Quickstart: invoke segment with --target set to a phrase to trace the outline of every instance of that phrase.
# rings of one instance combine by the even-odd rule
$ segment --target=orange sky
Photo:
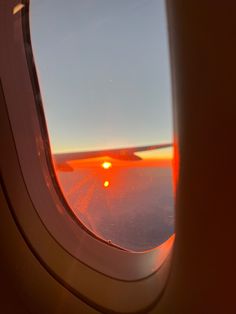
[[[68,162],[68,163],[73,169],[86,168],[98,168],[96,167],[102,168],[103,161],[104,162],[111,162],[113,168],[114,167],[123,167],[121,168],[128,167],[157,167],[170,166],[172,163],[172,159],[170,158],[147,159],[135,161],[113,159],[109,157],[101,157],[97,158],[93,158]],[[106,170],[110,170],[108,169],[103,169]]]

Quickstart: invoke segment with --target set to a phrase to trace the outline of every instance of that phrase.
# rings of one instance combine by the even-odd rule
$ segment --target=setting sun
[[[106,161],[102,163],[102,168],[107,169],[111,168],[112,164],[111,162]]]

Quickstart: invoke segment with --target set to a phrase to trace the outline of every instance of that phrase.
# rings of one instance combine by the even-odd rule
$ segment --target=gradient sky
[[[102,149],[107,148],[154,144],[165,142],[172,142],[172,113],[169,56],[167,30],[164,1],[160,0],[52,0],[31,0],[31,30],[32,42],[52,148],[53,152]]]

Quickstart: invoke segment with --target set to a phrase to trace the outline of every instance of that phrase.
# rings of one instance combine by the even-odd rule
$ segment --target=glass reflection
[[[145,159],[137,161],[129,161],[113,160],[109,163],[113,165],[108,169],[104,169],[102,165],[107,162],[107,158],[92,158],[86,160],[71,162],[70,166],[75,169],[73,172],[57,172],[60,184],[66,198],[70,206],[73,211],[85,225],[97,235],[113,243],[133,251],[140,251],[153,248],[167,240],[174,232],[173,192],[172,187],[172,159]]]

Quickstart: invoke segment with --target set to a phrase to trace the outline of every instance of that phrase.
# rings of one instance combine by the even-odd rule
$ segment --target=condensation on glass
[[[172,143],[172,120],[170,74],[167,27],[164,0],[113,0],[41,1],[31,0],[31,36],[43,101],[57,177],[62,191],[71,209],[83,224],[95,234],[109,242],[133,251],[142,251],[156,247],[169,238],[174,232],[174,202],[172,176],[172,148],[153,149],[155,144]],[[150,147],[145,151],[136,149],[144,146]]]

